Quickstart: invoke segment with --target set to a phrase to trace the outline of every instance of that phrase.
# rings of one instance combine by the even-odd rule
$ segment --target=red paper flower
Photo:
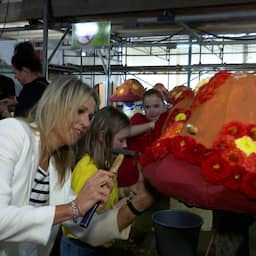
[[[221,131],[221,135],[229,135],[235,137],[233,138],[238,138],[243,136],[246,135],[247,131],[247,127],[242,123],[237,121],[233,121],[224,125]]]
[[[248,137],[249,135],[252,139],[252,140],[256,141],[256,125],[255,124],[251,124],[247,126],[247,131]]]
[[[170,144],[170,139],[163,139],[165,140],[161,140],[155,143],[153,143],[152,147],[152,151],[153,159],[157,160],[161,159],[166,156],[169,152]]]
[[[242,186],[242,181],[245,174],[244,168],[240,166],[235,166],[231,168],[231,175],[227,177],[227,178],[224,182],[224,186],[228,188],[229,189],[236,191],[241,190]]]
[[[201,166],[201,174],[205,179],[208,182],[212,184],[221,184],[229,175],[230,177],[231,171],[229,165],[226,160],[225,160],[218,154],[213,154],[204,161]]]
[[[245,160],[246,156],[241,150],[235,148],[233,149],[227,150],[222,153],[222,157],[229,163],[229,165],[233,166],[238,165],[242,165]]]
[[[166,129],[165,133],[162,135],[160,139],[171,138],[175,137],[173,136],[178,136],[183,128],[184,127],[184,123],[182,122],[175,122],[170,124],[169,124],[167,128]]]
[[[228,135],[223,135],[221,136],[214,141],[213,145],[213,149],[217,150],[215,151],[220,151],[231,150],[235,148],[236,147],[235,145],[234,138],[232,136]]]
[[[149,164],[153,161],[153,156],[152,149],[151,147],[147,147],[145,150],[145,151],[141,157],[139,159],[140,164],[143,166],[145,166]]]
[[[182,159],[186,159],[186,155],[191,151],[195,144],[195,139],[189,136],[176,136],[170,140],[170,148],[172,153],[178,158]]]
[[[219,87],[224,84],[224,83],[226,80],[231,74],[231,73],[225,70],[222,70],[215,74],[216,75],[212,77],[209,82],[215,89]]]
[[[215,91],[213,85],[212,87],[210,83],[207,83],[205,84],[199,88],[196,94],[195,99],[191,107],[192,109],[200,105],[210,99],[215,95]]]
[[[186,160],[192,164],[198,165],[202,165],[201,164],[205,159],[211,152],[211,150],[207,149],[204,145],[200,144],[195,144],[191,149],[189,153],[187,155]]]
[[[242,190],[249,198],[256,199],[256,172],[252,173],[253,172],[246,172],[243,178],[242,183]]]
[[[249,172],[256,173],[256,153],[253,153],[249,155],[245,160],[243,164],[243,166],[247,172]]]

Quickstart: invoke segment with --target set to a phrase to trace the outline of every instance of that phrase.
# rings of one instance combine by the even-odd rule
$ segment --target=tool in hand
[[[122,154],[126,157],[134,157],[139,155],[139,152],[132,150],[121,148],[113,148],[112,151],[113,154]]]
[[[97,202],[86,212],[83,218],[80,223],[80,226],[86,228],[87,228],[94,214],[100,203],[101,202]],[[118,154],[113,163],[110,169],[108,170],[114,173],[118,173],[117,172],[122,163],[124,158],[124,154]]]

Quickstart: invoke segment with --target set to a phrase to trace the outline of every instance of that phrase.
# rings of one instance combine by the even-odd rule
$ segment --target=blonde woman
[[[1,172],[0,187],[0,255],[10,256],[29,255],[49,255],[59,227],[60,222],[80,239],[94,245],[101,244],[114,238],[128,238],[129,228],[126,224],[127,218],[127,209],[120,210],[116,209],[99,215],[95,214],[91,224],[86,230],[79,226],[79,219],[99,200],[101,208],[106,202],[113,186],[113,174],[100,169],[93,177],[89,178],[76,197],[71,190],[70,167],[73,163],[74,155],[74,145],[86,132],[92,117],[98,106],[98,97],[92,89],[74,78],[63,77],[48,86],[45,92],[27,119],[8,118],[0,121],[0,168]]]

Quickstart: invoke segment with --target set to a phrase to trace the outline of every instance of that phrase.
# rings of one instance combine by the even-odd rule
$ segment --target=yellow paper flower
[[[182,121],[186,120],[186,114],[184,113],[180,113],[175,116],[175,121]]]
[[[256,153],[256,142],[251,139],[251,138],[247,136],[244,136],[240,138],[235,140],[235,142],[236,146],[248,156],[249,155],[252,153]]]
[[[139,89],[139,86],[137,84],[133,83],[132,86],[135,91]]]
[[[124,94],[125,91],[122,87],[119,91],[120,96],[121,95]]]

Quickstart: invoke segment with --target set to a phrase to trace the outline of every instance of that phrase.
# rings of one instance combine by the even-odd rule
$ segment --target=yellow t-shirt
[[[88,179],[95,174],[98,170],[94,162],[88,154],[85,154],[76,165],[73,171],[72,176],[72,181],[71,185],[74,192],[77,195],[80,191],[84,185],[87,180]],[[117,180],[115,177],[114,182],[114,186],[112,191],[106,204],[105,205],[104,209],[100,209],[102,210],[111,208],[117,203],[118,199],[118,193]],[[73,234],[69,233],[68,230],[63,227],[62,229],[64,234],[68,237],[72,238],[76,238]]]

